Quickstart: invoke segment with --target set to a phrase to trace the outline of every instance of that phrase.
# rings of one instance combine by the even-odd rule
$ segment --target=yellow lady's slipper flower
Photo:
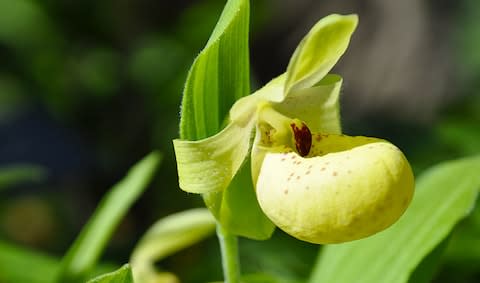
[[[238,213],[238,206],[231,210],[237,200],[233,196],[243,199],[237,203],[249,203],[257,201],[262,211],[275,225],[296,238],[313,243],[337,243],[359,239],[376,233],[388,227],[402,215],[412,198],[414,187],[413,175],[409,163],[399,149],[387,141],[375,138],[345,136],[341,134],[338,100],[342,80],[340,76],[328,73],[346,49],[357,22],[357,16],[331,15],[319,21],[301,42],[291,59],[286,72],[256,92],[237,101],[231,109],[227,126],[216,135],[199,141],[174,140],[181,189],[210,196],[216,201],[209,202],[207,197],[207,205],[225,228],[238,230],[240,235],[258,239],[268,238],[274,230],[270,222],[259,219],[238,226],[230,221],[232,212]],[[215,200],[218,192],[228,191],[248,157],[250,151],[252,185],[241,189],[256,191],[256,201],[237,190],[221,201]],[[246,229],[245,225],[257,225],[262,232],[257,234],[254,229]],[[252,144],[252,132],[255,136]]]
[[[363,137],[353,137],[331,134],[311,134],[305,124],[299,127],[292,123],[295,148],[285,148],[280,152],[270,152],[265,154],[256,184],[257,197],[263,211],[278,227],[295,237],[309,242],[322,244],[337,243],[354,240],[369,236],[390,226],[402,215],[412,199],[414,186],[413,175],[408,162],[400,150],[392,144],[380,139]]]

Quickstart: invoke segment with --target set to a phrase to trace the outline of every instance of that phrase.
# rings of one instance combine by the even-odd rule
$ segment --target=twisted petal
[[[198,141],[187,141],[177,139],[173,141],[177,162],[177,166],[180,188],[185,191],[193,193],[204,193],[224,190],[228,186],[247,156],[250,143],[251,130],[253,126],[253,120],[251,120],[244,125],[236,123],[231,123],[223,130],[214,136]]]
[[[287,96],[293,91],[308,88],[314,85],[324,77],[332,68],[347,49],[351,36],[357,25],[359,18],[355,15],[349,15],[345,16],[333,14],[321,19],[308,33],[301,42],[295,51],[289,63],[287,70],[287,76],[285,84],[285,93]]]
[[[337,243],[354,240],[369,236],[390,226],[401,216],[412,199],[414,184],[413,175],[408,162],[400,150],[393,145],[383,140],[372,138],[314,134],[310,154],[303,158],[293,151],[286,153],[269,153],[265,156],[256,185],[257,197],[263,211],[278,227],[295,237],[309,242],[322,244]]]

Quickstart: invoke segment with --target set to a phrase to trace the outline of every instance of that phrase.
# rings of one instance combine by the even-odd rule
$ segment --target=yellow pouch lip
[[[364,137],[353,137],[338,135],[313,134],[312,150],[305,158],[292,151],[288,152],[266,153],[256,185],[257,198],[263,211],[278,227],[295,237],[305,241],[322,244],[337,243],[359,239],[376,233],[390,226],[401,216],[412,199],[414,184],[411,168],[402,152],[392,144],[380,139]]]

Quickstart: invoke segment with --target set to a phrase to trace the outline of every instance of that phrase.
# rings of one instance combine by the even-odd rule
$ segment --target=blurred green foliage
[[[122,222],[110,243],[103,260],[115,263],[108,271],[127,261],[134,244],[152,223],[160,217],[191,207],[204,206],[200,198],[181,192],[178,188],[171,140],[178,136],[179,104],[187,71],[193,59],[205,44],[226,1],[218,0],[191,1],[111,0],[99,1],[23,0],[0,0],[0,167],[16,164],[34,164],[48,175],[34,171],[27,173],[0,174],[0,193],[0,282],[10,283],[14,270],[26,271],[24,282],[38,282],[30,277],[38,269],[56,271],[60,257],[67,249],[107,188],[114,184],[133,163],[152,149],[157,149],[165,154],[161,167],[151,188]],[[480,153],[480,24],[480,2],[475,0],[460,0],[455,22],[454,59],[460,67],[454,90],[460,97],[440,113],[440,118],[430,124],[418,125],[414,116],[407,125],[383,120],[385,126],[363,123],[348,126],[355,132],[366,132],[385,137],[400,145],[418,173],[438,162]],[[244,239],[240,240],[242,269],[251,282],[278,282],[275,278],[282,278],[286,282],[296,282],[308,276],[318,251],[318,246],[299,242],[279,231],[267,242],[257,242]],[[478,208],[455,229],[448,241],[434,282],[474,283],[480,281],[480,209]],[[219,252],[216,240],[210,239],[163,260],[159,266],[178,275],[182,282],[203,282],[221,280]],[[252,44],[255,45],[255,31],[260,31],[272,16],[268,8],[269,1],[252,1]],[[20,247],[18,243],[41,249],[50,255],[38,254]],[[32,144],[25,144],[25,139],[32,139]],[[38,136],[45,137],[37,142]]]

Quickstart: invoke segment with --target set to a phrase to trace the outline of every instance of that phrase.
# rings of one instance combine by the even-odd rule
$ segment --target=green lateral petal
[[[180,126],[180,138],[186,140],[199,140],[213,135],[218,132],[230,108],[236,100],[249,93],[249,61],[248,40],[249,18],[249,0],[229,0],[225,7],[219,21],[206,46],[195,60],[190,70],[185,86],[182,102]]]
[[[250,173],[250,165],[248,161],[240,170],[233,180],[229,187],[224,192],[214,192],[203,195],[206,204],[209,209],[214,215],[223,227],[233,234],[257,240],[264,240],[270,238],[275,228],[274,224],[267,218],[260,208],[256,198]]]
[[[285,94],[289,96],[291,92],[310,87],[322,79],[331,69],[336,63],[347,48],[350,38],[358,23],[358,17],[354,15],[345,16],[333,14],[322,19],[314,26],[301,42],[295,51],[291,59],[287,69],[287,77],[285,87]]]
[[[273,104],[274,108],[288,117],[300,119],[306,123],[312,132],[318,132],[336,134],[341,133],[341,129],[339,105],[339,97],[342,81],[339,75],[329,74],[314,86],[309,88],[293,91],[281,102]]]
[[[244,128],[237,123],[232,123],[219,133],[209,138],[198,141],[187,141],[177,139],[173,141],[177,164],[180,188],[185,191],[193,193],[203,193],[223,191],[228,186],[247,156],[249,148],[253,120],[250,120]]]

